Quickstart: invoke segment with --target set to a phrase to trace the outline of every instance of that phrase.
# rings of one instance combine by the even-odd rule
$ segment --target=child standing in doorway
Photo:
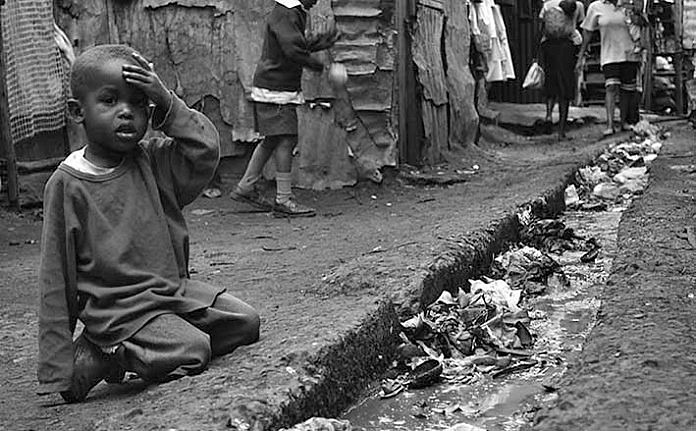
[[[232,199],[250,204],[259,208],[273,211],[275,216],[306,217],[315,216],[315,210],[297,202],[292,194],[291,173],[293,150],[298,142],[298,124],[296,107],[305,102],[301,90],[301,80],[303,68],[319,72],[330,65],[311,54],[331,47],[337,40],[339,35],[334,26],[313,38],[306,38],[307,11],[316,4],[318,0],[276,0],[275,6],[267,18],[262,53],[254,75],[251,98],[254,102],[255,126],[264,139],[254,150],[242,178],[230,195]],[[273,154],[276,166],[276,197],[271,200],[262,195],[256,187],[266,163]]]
[[[219,136],[213,124],[201,113],[191,109],[163,85],[150,62],[126,45],[101,45],[89,49],[76,59],[71,74],[72,99],[68,101],[69,114],[85,131],[87,146],[70,154],[49,179],[44,192],[44,217],[41,243],[38,377],[40,394],[60,393],[67,402],[81,402],[100,380],[121,381],[126,370],[154,383],[204,371],[212,356],[221,355],[258,340],[260,320],[257,311],[221,288],[188,278],[189,239],[182,208],[194,200],[212,177],[219,160]],[[150,122],[167,136],[143,139]],[[72,341],[78,318],[85,326],[81,334]]]

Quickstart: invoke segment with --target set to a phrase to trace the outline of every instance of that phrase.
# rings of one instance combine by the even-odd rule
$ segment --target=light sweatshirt
[[[41,242],[38,375],[40,395],[69,389],[73,373],[73,334],[78,317],[85,326],[85,337],[100,347],[113,346],[130,337],[155,316],[167,313],[186,313],[209,306],[223,289],[188,279],[189,236],[181,208],[194,200],[212,177],[219,161],[219,135],[213,124],[202,114],[189,108],[175,96],[169,113],[157,108],[152,122],[168,136],[146,139],[112,171],[101,175],[82,172],[63,162],[49,179],[44,192],[44,218]]]

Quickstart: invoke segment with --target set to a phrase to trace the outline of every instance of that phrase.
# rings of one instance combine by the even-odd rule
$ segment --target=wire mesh
[[[54,38],[53,6],[51,0],[7,0],[0,10],[5,61],[11,136],[14,143],[42,132],[60,129],[66,124],[66,81],[67,71]]]

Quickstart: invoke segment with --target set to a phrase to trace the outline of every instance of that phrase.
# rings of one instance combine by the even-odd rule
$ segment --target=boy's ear
[[[68,110],[69,114],[73,121],[79,124],[84,120],[84,111],[81,104],[79,100],[72,98],[68,99]]]

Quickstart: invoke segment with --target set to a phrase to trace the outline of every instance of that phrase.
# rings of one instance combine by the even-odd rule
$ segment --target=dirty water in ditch
[[[445,430],[457,424],[467,424],[460,429],[517,430],[531,421],[533,406],[552,401],[555,392],[549,390],[581,351],[584,340],[594,325],[600,303],[598,298],[611,268],[615,252],[617,231],[623,207],[599,212],[566,212],[560,219],[578,234],[586,238],[595,237],[601,245],[601,251],[594,261],[585,264],[579,260],[584,251],[566,251],[561,255],[552,255],[561,265],[570,282],[570,287],[557,286],[549,289],[542,295],[529,298],[521,305],[529,311],[532,318],[529,329],[536,337],[533,349],[534,355],[539,361],[534,367],[493,379],[490,374],[483,374],[466,383],[442,382],[424,389],[408,389],[391,398],[381,399],[378,386],[372,389],[368,395],[343,416],[354,426],[370,430]]]

